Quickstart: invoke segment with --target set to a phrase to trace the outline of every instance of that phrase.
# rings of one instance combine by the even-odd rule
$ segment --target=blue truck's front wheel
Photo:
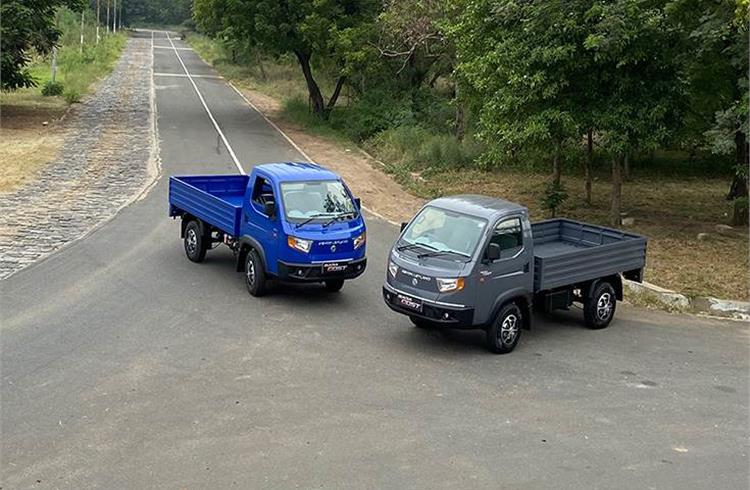
[[[267,278],[262,261],[258,253],[255,249],[251,249],[246,253],[245,272],[245,282],[248,292],[253,296],[258,297],[264,295],[266,291]]]

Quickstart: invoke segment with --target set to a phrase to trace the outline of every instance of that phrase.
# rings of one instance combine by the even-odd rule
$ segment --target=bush
[[[62,95],[64,88],[62,83],[58,81],[49,81],[44,84],[41,90],[41,94],[44,96],[57,96]]]
[[[545,209],[549,211],[550,217],[555,218],[557,209],[567,198],[568,196],[566,189],[561,184],[553,182],[547,182],[545,186],[545,190],[540,202],[541,206]]]
[[[79,103],[81,100],[82,96],[81,92],[73,88],[68,88],[64,93],[64,98],[68,104]]]

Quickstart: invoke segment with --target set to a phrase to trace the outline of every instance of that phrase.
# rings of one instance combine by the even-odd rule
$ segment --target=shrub
[[[553,182],[547,182],[545,185],[545,190],[540,202],[541,206],[545,209],[549,211],[551,218],[555,218],[557,209],[567,198],[568,196],[566,189],[561,184]]]
[[[41,94],[44,96],[58,96],[63,94],[64,87],[62,83],[58,81],[47,81],[44,85],[41,90]]]
[[[68,104],[79,103],[81,100],[82,95],[81,92],[73,88],[70,88],[64,91],[64,97]]]

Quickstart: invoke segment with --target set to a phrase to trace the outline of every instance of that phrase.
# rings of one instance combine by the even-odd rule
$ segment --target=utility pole
[[[96,0],[96,16],[97,14],[96,23],[96,44],[98,45],[100,38],[99,30],[100,28],[100,0]]]
[[[80,52],[81,54],[83,50],[84,38],[84,22],[85,10],[82,10],[81,17],[80,41]]]

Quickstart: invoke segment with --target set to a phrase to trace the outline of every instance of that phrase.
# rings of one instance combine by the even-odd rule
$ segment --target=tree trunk
[[[256,58],[259,69],[261,76],[262,81],[266,81],[267,80],[267,76],[263,65],[262,58],[260,50],[256,50]]]
[[[463,141],[465,134],[465,117],[464,108],[459,97],[459,87],[458,82],[454,83],[453,96],[453,101],[456,105],[455,120],[455,134],[456,138],[459,142]]]
[[[740,172],[743,168],[747,173],[748,159],[748,144],[746,136],[743,132],[738,130],[735,134],[736,156],[736,169],[727,198],[729,200],[735,200],[748,197],[748,182],[747,175]],[[733,203],[733,210],[731,222],[732,226],[743,226],[748,225],[748,217],[749,211],[747,202],[738,201]]]
[[[557,139],[554,144],[553,162],[552,181],[555,185],[559,185],[561,180],[561,142]]]
[[[324,119],[327,117],[327,114],[324,101],[318,85],[314,79],[311,71],[309,54],[301,51],[295,50],[295,55],[296,55],[304,75],[313,112],[320,117]]]
[[[629,151],[624,154],[623,165],[623,180],[626,181],[630,180],[631,171],[630,166],[630,160],[631,152]]]
[[[610,222],[611,226],[621,226],[621,209],[622,187],[622,169],[623,155],[615,155],[612,160],[612,182],[611,199]]]
[[[593,130],[589,129],[587,133],[587,145],[585,165],[585,203],[590,206],[592,203],[592,178],[593,156]]]
[[[341,75],[337,80],[336,85],[327,105],[326,109],[329,113],[334,107],[339,97],[342,88],[346,80],[346,76]]]

